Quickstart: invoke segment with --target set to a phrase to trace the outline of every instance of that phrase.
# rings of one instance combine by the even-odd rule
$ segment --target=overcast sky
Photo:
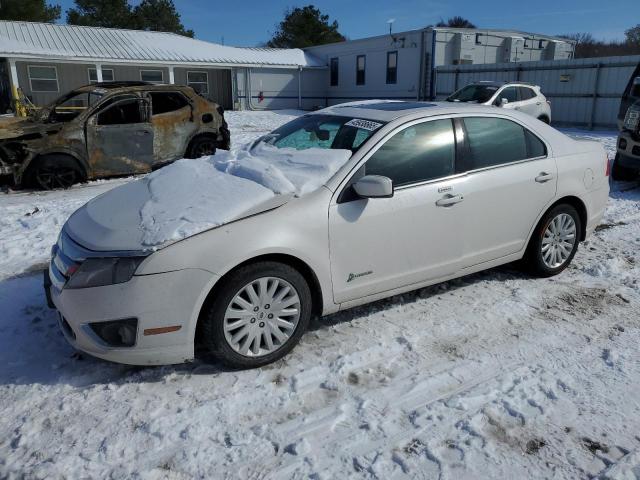
[[[240,46],[254,46],[268,40],[282,18],[284,10],[290,6],[301,6],[313,3],[332,18],[338,21],[341,33],[352,39],[383,34],[388,31],[387,21],[395,18],[394,31],[416,29],[456,15],[464,16],[481,28],[517,29],[535,33],[556,34],[579,32],[591,32],[596,38],[611,39],[622,39],[626,29],[640,22],[639,0],[499,0],[495,1],[459,0],[455,2],[418,0],[326,0],[318,1],[246,0],[242,1],[198,0],[174,0],[186,27],[195,30],[197,38],[217,42]],[[57,0],[65,10],[73,5],[73,0]]]

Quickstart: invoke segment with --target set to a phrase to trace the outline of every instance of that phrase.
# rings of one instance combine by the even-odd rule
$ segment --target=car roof
[[[538,86],[529,82],[521,81],[503,81],[481,80],[479,81],[471,82],[470,85],[478,85],[499,86],[497,87],[508,85],[520,85],[534,87]]]
[[[465,113],[496,113],[496,107],[458,102],[431,102],[409,101],[376,100],[351,102],[336,105],[311,113],[314,114],[327,114],[387,122],[406,116],[418,114],[425,117],[448,114]]]

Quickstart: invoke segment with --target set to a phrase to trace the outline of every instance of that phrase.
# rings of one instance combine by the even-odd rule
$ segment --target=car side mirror
[[[378,175],[366,175],[353,184],[353,188],[357,195],[363,198],[389,198],[393,196],[394,192],[393,183],[391,179],[387,177]]]
[[[506,98],[500,98],[499,106],[502,107],[503,107],[509,103],[509,100]]]

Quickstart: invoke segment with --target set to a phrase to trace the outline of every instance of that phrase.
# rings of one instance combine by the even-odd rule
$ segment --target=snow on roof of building
[[[179,64],[263,65],[280,66],[325,67],[320,60],[300,49],[280,49],[235,47],[222,45],[190,38],[172,33],[92,27],[16,21],[0,21],[0,55],[60,59],[107,60],[130,63],[143,62],[168,62]]]

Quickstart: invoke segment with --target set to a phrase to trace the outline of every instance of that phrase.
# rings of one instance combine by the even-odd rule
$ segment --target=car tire
[[[33,160],[27,169],[23,183],[29,187],[45,190],[50,190],[60,188],[65,189],[70,187],[75,184],[86,180],[86,174],[80,165],[74,158],[67,155],[57,155],[53,154],[39,157]]]
[[[616,154],[612,167],[611,174],[612,179],[616,181],[632,181],[638,179],[640,175],[640,172],[630,168],[620,165],[619,160],[620,154]]]
[[[559,274],[570,264],[577,250],[581,235],[582,223],[580,216],[575,208],[568,204],[560,204],[549,210],[540,221],[533,233],[523,260],[523,265],[528,272],[538,277],[548,277]]]
[[[221,287],[214,292],[215,297],[205,312],[201,329],[203,345],[210,353],[225,365],[234,368],[256,368],[273,362],[283,357],[292,350],[308,327],[312,310],[312,298],[308,283],[298,271],[288,265],[276,262],[266,261],[243,266],[232,272],[222,280]],[[253,297],[247,289],[250,285],[253,289]],[[289,305],[278,309],[278,305]],[[279,295],[284,297],[278,301]]]
[[[186,158],[194,159],[199,158],[205,156],[215,155],[216,151],[217,144],[216,140],[213,136],[207,135],[201,135],[194,138],[190,143],[186,154]]]

